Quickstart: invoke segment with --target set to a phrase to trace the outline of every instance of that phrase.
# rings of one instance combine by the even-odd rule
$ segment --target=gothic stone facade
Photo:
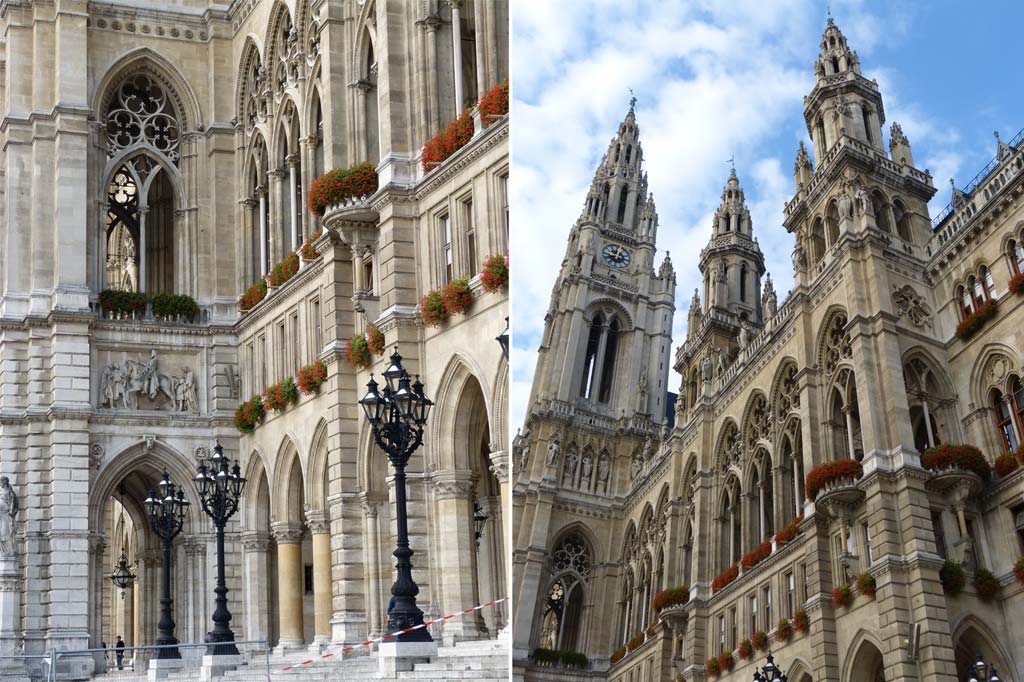
[[[425,141],[507,72],[507,2],[485,1],[314,0],[146,3],[0,2],[4,42],[3,138],[0,237],[0,471],[18,489],[24,508],[17,521],[21,581],[18,640],[26,653],[81,649],[122,635],[130,645],[155,639],[159,592],[160,546],[145,519],[142,500],[164,471],[186,485],[216,439],[241,463],[248,481],[239,515],[228,526],[227,578],[237,635],[265,639],[283,649],[362,640],[385,627],[395,525],[389,468],[355,402],[383,358],[358,371],[345,362],[343,345],[375,323],[390,350],[396,343],[437,404],[424,444],[410,464],[410,526],[420,604],[428,614],[444,613],[505,595],[506,405],[507,364],[495,339],[505,325],[507,294],[484,294],[476,277],[485,256],[507,251],[508,120],[477,122],[474,139],[440,166],[422,171],[419,152]],[[201,641],[210,626],[215,568],[213,534],[189,484],[191,511],[173,552],[175,616],[181,641]],[[318,358],[328,367],[322,388],[242,436],[231,423],[237,405]],[[367,161],[376,166],[381,189],[355,206],[320,219],[307,208],[307,187],[319,173]],[[194,321],[108,312],[96,298],[105,288],[188,294],[200,304]],[[478,299],[469,312],[434,330],[421,326],[416,305],[425,292],[466,275]],[[283,257],[320,232],[298,273],[246,314],[237,305],[238,296]],[[443,625],[435,633],[447,641],[494,635],[508,620],[500,607]],[[139,581],[129,595],[114,594],[108,577],[122,551],[138,566]],[[68,658],[67,675],[88,678],[94,662]],[[488,516],[477,544],[473,520],[475,505]]]
[[[1020,136],[999,145],[995,159],[932,220],[926,206],[935,191],[930,174],[915,167],[909,142],[894,122],[887,152],[883,144],[884,103],[876,84],[861,75],[858,57],[831,19],[822,37],[814,87],[804,102],[814,161],[801,143],[795,166],[795,195],[785,208],[785,227],[794,237],[794,288],[780,304],[765,272],[737,176],[730,177],[699,264],[704,288],[693,293],[687,339],[675,352],[674,367],[681,378],[672,429],[661,431],[658,413],[630,404],[640,385],[636,374],[623,374],[610,393],[614,414],[576,391],[580,368],[588,367],[587,332],[602,299],[628,300],[622,277],[576,299],[562,295],[552,302],[524,432],[513,453],[526,464],[516,473],[514,577],[515,615],[514,670],[525,679],[689,680],[750,678],[763,653],[744,659],[736,650],[757,631],[765,633],[778,663],[793,682],[963,679],[978,653],[997,668],[1002,680],[1024,680],[1024,600],[1024,589],[1011,570],[1024,551],[1023,469],[989,479],[922,468],[922,452],[932,444],[975,444],[989,460],[1018,446],[1024,431],[1022,300],[1009,284],[1024,268],[1024,151]],[[567,475],[569,443],[598,443],[613,458],[611,484],[594,489]],[[864,475],[807,498],[803,480],[814,467],[845,457],[861,461]],[[558,670],[535,655],[537,647],[584,652],[590,661],[585,670]],[[866,573],[875,581],[874,598],[857,594],[849,606],[833,606],[832,591]],[[944,590],[939,572],[947,558],[966,568],[966,588],[955,597]],[[654,613],[651,596],[675,586],[688,586],[688,600]],[[968,339],[956,333],[962,319],[994,304],[997,311]],[[639,346],[620,347],[614,365],[658,366]],[[973,581],[987,569],[999,584],[995,596],[983,599]],[[657,334],[659,320],[632,319],[625,334]],[[732,665],[716,675],[706,671],[706,661],[732,651]],[[651,455],[632,465],[645,433],[655,435]],[[785,632],[799,612],[807,618],[807,632]],[[584,273],[599,281],[604,272],[583,260]],[[553,363],[576,375],[567,379],[546,369]],[[608,655],[628,643],[628,652],[611,663]]]

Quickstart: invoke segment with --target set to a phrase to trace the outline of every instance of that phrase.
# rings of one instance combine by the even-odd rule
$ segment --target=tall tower
[[[580,215],[570,231],[565,253],[551,295],[524,427],[513,448],[517,478],[513,493],[516,525],[514,646],[517,660],[538,647],[586,652],[593,660],[606,655],[611,635],[609,622],[585,611],[615,580],[597,554],[597,538],[609,537],[632,483],[646,467],[653,466],[665,425],[676,275],[668,254],[655,266],[658,217],[643,168],[643,152],[632,102],[596,171]]]

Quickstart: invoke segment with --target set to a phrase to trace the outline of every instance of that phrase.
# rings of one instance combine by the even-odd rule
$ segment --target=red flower
[[[998,306],[995,300],[990,300],[984,302],[978,306],[977,310],[967,316],[961,321],[956,330],[956,334],[961,340],[965,341],[969,339],[978,331],[983,327],[986,322],[997,314],[998,310]]]
[[[718,655],[717,660],[720,669],[724,672],[731,671],[734,665],[734,659],[731,651],[724,651]]]
[[[425,173],[429,172],[432,166],[442,163],[471,140],[474,131],[472,117],[469,109],[467,109],[433,137],[425,142],[421,157],[422,168]]]
[[[313,260],[319,257],[320,255],[313,246],[313,244],[322,234],[322,228],[306,239],[303,244],[300,250],[302,257],[306,260]]]
[[[947,559],[940,570],[939,577],[944,591],[951,595],[956,595],[963,591],[966,584],[966,576],[962,565],[951,560]]]
[[[752,657],[753,653],[753,649],[750,639],[745,639],[740,642],[737,651],[738,655],[743,658],[748,660]]]
[[[750,640],[753,647],[759,651],[763,651],[767,650],[768,644],[768,638],[766,633],[762,630],[758,630],[751,634]]]
[[[509,109],[509,84],[508,77],[486,91],[480,99],[477,105],[477,107],[482,117],[501,117],[508,113]]]
[[[765,559],[769,557],[771,553],[771,544],[770,540],[765,540],[741,558],[741,564],[745,570],[749,570]]]
[[[1009,281],[1008,288],[1010,292],[1019,295],[1024,295],[1024,274],[1018,273],[1013,276]]]
[[[672,588],[661,591],[655,594],[652,600],[652,606],[656,614],[666,607],[683,604],[689,601],[689,592],[687,587],[683,586]]]
[[[979,597],[985,601],[989,601],[995,597],[999,589],[999,582],[992,572],[984,568],[980,568],[975,571],[974,584]]]
[[[267,276],[267,280],[270,286],[280,286],[291,278],[298,272],[300,261],[297,253],[292,252],[281,261],[274,265],[271,271]]]
[[[257,425],[263,421],[265,414],[261,395],[256,395],[249,400],[239,405],[235,412],[234,419],[234,424],[237,430],[243,433],[252,433]]]
[[[492,293],[502,289],[507,289],[509,280],[508,257],[507,251],[504,256],[498,255],[489,256],[484,262],[480,275],[480,280],[483,287],[488,293]]]
[[[799,516],[794,518],[785,526],[777,532],[774,538],[777,546],[781,546],[793,540],[799,532],[799,524],[804,519],[802,514]]]
[[[875,597],[876,587],[876,581],[874,577],[871,573],[866,572],[857,576],[855,584],[857,591],[861,594],[870,598]]]
[[[384,353],[385,347],[385,336],[376,325],[371,324],[368,329],[367,334],[367,343],[371,352],[376,355],[380,355]]]
[[[301,368],[297,375],[297,384],[299,388],[304,395],[310,395],[318,392],[321,386],[327,378],[327,372],[326,367],[322,361],[318,359],[312,363]]]
[[[1004,477],[1008,476],[1018,469],[1020,465],[1016,454],[1007,452],[1001,455],[995,460],[995,469],[1000,477]]]
[[[833,590],[832,599],[833,608],[838,608],[840,607],[849,608],[853,601],[853,594],[849,585],[845,584],[841,584]]]
[[[473,295],[470,288],[468,279],[464,278],[460,278],[452,281],[441,291],[441,296],[445,309],[449,316],[466,312],[473,301]]]
[[[644,641],[644,635],[641,633],[637,633],[627,642],[626,647],[627,652],[631,652],[641,645]]]
[[[733,564],[715,578],[712,582],[712,594],[722,589],[738,577],[739,573],[739,568],[737,564]]]
[[[721,668],[717,658],[707,658],[705,668],[707,676],[717,675],[721,672]]]
[[[933,471],[941,471],[953,468],[963,470],[972,471],[986,481],[991,476],[991,467],[979,449],[970,445],[939,445],[925,450],[921,457],[921,463],[923,468]]]
[[[1013,571],[1018,581],[1024,586],[1024,556],[1023,556],[1017,560],[1014,565]]]
[[[813,501],[821,489],[832,483],[845,479],[859,479],[863,474],[863,468],[860,463],[852,459],[840,459],[824,463],[815,468],[807,475],[805,488],[806,496]]]
[[[239,309],[243,312],[247,311],[254,307],[266,297],[267,291],[267,282],[265,278],[261,278],[246,290],[239,300]]]
[[[444,304],[441,290],[434,290],[429,292],[421,299],[420,308],[421,318],[424,325],[430,327],[437,327],[447,321],[449,314]]]
[[[350,365],[356,368],[368,368],[372,363],[372,356],[365,337],[361,334],[357,334],[346,343],[345,350],[346,357]]]
[[[808,632],[809,628],[809,619],[805,610],[801,609],[795,613],[793,620],[793,625],[795,630],[802,633]]]
[[[788,619],[783,618],[777,623],[775,638],[777,642],[786,642],[791,638],[793,630],[792,625]]]
[[[614,665],[616,663],[624,657],[626,653],[626,648],[623,646],[621,646],[612,653],[609,658],[609,662]]]
[[[324,211],[328,206],[348,199],[359,198],[372,194],[377,190],[379,181],[376,171],[372,163],[366,162],[347,168],[336,168],[328,171],[314,180],[310,186],[307,199],[309,208],[315,215],[322,216]]]

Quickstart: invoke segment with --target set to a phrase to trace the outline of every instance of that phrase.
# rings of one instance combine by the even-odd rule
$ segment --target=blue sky
[[[711,222],[733,155],[758,239],[782,301],[792,284],[792,237],[782,227],[782,207],[793,194],[793,162],[800,139],[811,149],[802,114],[802,99],[813,88],[813,67],[826,18],[826,2],[807,0],[729,0],[625,2],[618,0],[517,0],[512,3],[512,156],[512,386],[510,424],[522,425],[546,309],[570,228],[578,216],[595,168],[628,107],[629,87],[638,97],[637,116],[649,180],[660,218],[658,251],[670,250],[678,275],[673,344],[684,339],[690,296],[699,279],[696,258],[710,235]],[[949,202],[949,178],[964,186],[995,154],[994,129],[1007,141],[1024,126],[1024,82],[1016,56],[1019,26],[1024,25],[1024,2],[965,3],[832,1],[831,15],[860,57],[863,74],[878,81],[884,99],[886,140],[891,122],[899,122],[910,141],[917,167],[930,169],[938,191],[930,206],[933,216]],[[668,385],[674,391],[679,377],[672,372]]]

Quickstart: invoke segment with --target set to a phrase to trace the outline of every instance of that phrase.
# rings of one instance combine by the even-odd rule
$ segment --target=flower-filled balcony
[[[350,244],[371,243],[376,241],[376,227],[379,215],[368,200],[378,189],[378,175],[373,165],[369,161],[347,168],[336,168],[328,171],[312,182],[308,194],[309,209],[316,215],[320,217],[325,227],[336,230],[345,242]]]
[[[199,306],[195,300],[188,295],[163,293],[151,295],[141,292],[108,289],[100,292],[91,303],[91,307],[99,319],[182,324],[207,324],[211,317],[211,308]]]
[[[964,498],[979,494],[991,476],[991,466],[979,449],[970,445],[940,445],[925,450],[921,457],[922,467],[933,473],[927,485],[932,489],[945,494],[955,490],[960,492],[954,496]]]
[[[842,518],[865,497],[865,493],[857,485],[859,480],[863,475],[863,466],[854,459],[841,459],[823,463],[814,469],[806,476],[805,489],[807,497],[813,501],[816,508],[821,509],[834,518]]]

